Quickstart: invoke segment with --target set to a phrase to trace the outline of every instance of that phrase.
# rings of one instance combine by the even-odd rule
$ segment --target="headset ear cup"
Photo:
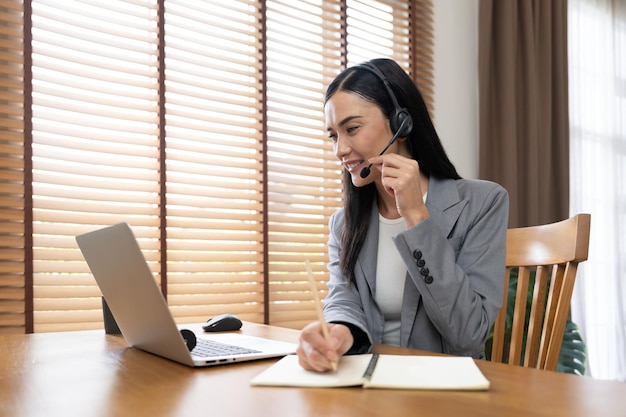
[[[365,63],[357,66],[371,72],[383,83],[393,103],[394,109],[389,118],[392,133],[400,137],[405,137],[409,135],[413,128],[413,121],[410,113],[406,110],[400,107],[397,99],[387,79],[381,71],[374,65],[370,63]]]
[[[399,137],[404,137],[408,136],[411,132],[413,127],[413,121],[411,115],[406,110],[402,109],[396,109],[390,120],[391,129],[394,134],[397,133]]]

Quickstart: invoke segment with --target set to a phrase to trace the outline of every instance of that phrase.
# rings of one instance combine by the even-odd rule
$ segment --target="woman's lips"
[[[344,163],[344,165],[348,171],[352,173],[358,167],[363,163],[363,160],[358,160],[360,161],[351,161]]]

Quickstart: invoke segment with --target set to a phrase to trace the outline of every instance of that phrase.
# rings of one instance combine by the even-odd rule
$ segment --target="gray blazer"
[[[430,177],[426,204],[431,217],[394,237],[394,243],[408,269],[401,314],[400,346],[483,359],[486,339],[502,304],[506,237],[509,207],[508,194],[504,188],[492,182],[477,180],[444,180]],[[374,299],[378,246],[378,209],[374,203],[367,236],[357,261],[354,271],[356,286],[346,277],[342,275],[339,267],[340,235],[344,218],[344,209],[337,210],[330,218],[328,294],[324,301],[324,313],[326,321],[347,323],[362,330],[369,340],[368,350],[372,343],[382,343],[384,318]]]

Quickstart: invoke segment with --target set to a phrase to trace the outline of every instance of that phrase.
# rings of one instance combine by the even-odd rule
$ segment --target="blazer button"
[[[421,274],[425,277],[427,277],[429,274],[429,269],[427,268],[422,268],[420,271]]]
[[[421,259],[422,257],[422,253],[421,251],[416,249],[416,250],[413,251],[413,257],[417,260]]]
[[[424,267],[425,263],[425,260],[423,259],[421,259],[416,262],[417,266],[421,268]]]
[[[433,281],[433,277],[429,275],[425,277],[424,280],[426,284],[431,284]]]

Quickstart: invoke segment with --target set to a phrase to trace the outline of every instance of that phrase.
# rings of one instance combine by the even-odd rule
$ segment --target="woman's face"
[[[380,177],[380,172],[373,168],[367,178],[361,178],[360,173],[363,168],[369,166],[368,159],[378,155],[385,147],[393,136],[390,128],[389,121],[378,106],[355,93],[343,91],[337,91],[325,104],[325,113],[328,135],[333,141],[335,154],[342,163],[343,167],[350,173],[353,184],[358,187],[371,183]],[[397,152],[398,141],[389,148],[386,153]]]

